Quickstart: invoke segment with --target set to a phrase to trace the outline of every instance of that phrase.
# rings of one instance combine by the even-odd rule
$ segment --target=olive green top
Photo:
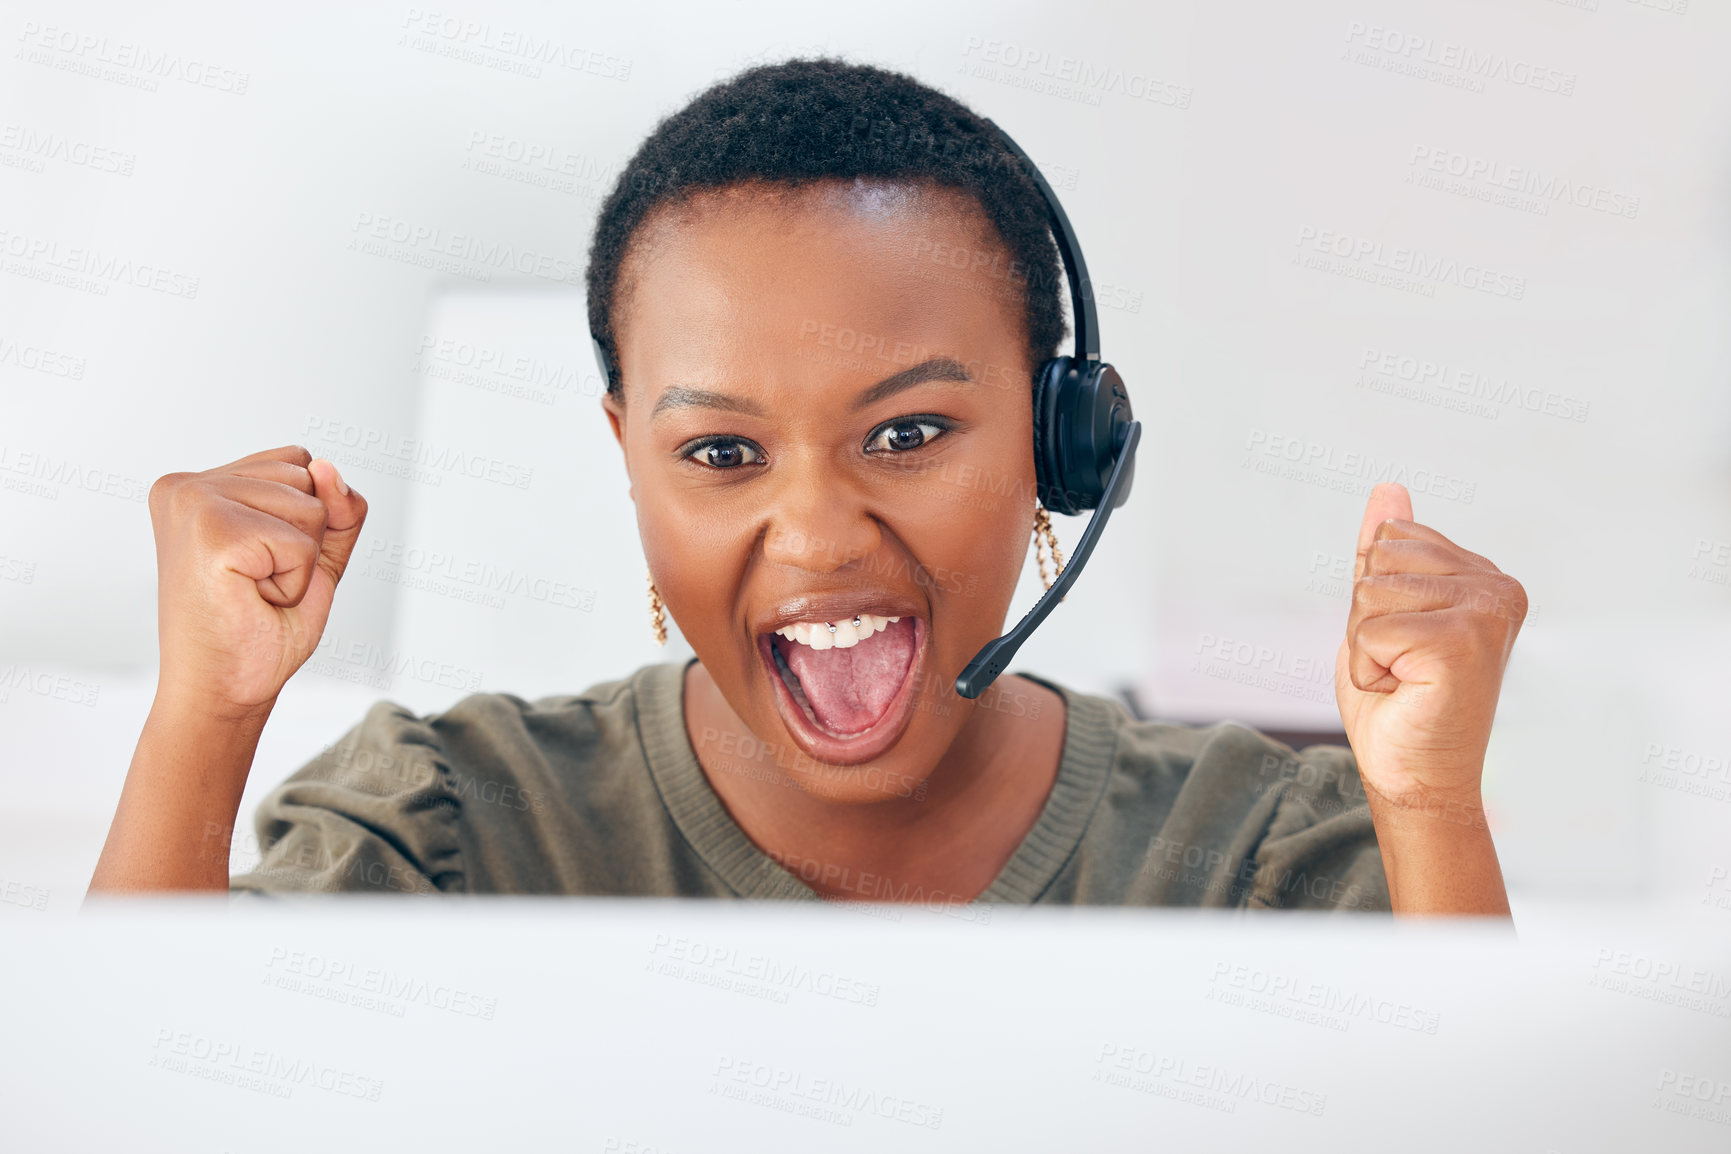
[[[726,897],[820,900],[806,879],[862,899],[947,904],[960,898],[814,860],[775,860],[753,843],[726,810],[701,769],[683,720],[683,664],[654,664],[581,693],[527,700],[505,693],[473,693],[442,712],[419,716],[385,699],[372,705],[359,723],[266,796],[254,821],[264,856],[255,871],[231,878],[232,891],[375,891]],[[978,902],[1154,906],[1390,910],[1390,899],[1375,834],[1350,749],[1319,744],[1299,752],[1233,721],[1202,727],[1134,720],[1119,703],[1022,674],[1062,695],[1068,711],[1059,770],[1042,812]],[[739,768],[780,781],[773,751],[745,739]]]

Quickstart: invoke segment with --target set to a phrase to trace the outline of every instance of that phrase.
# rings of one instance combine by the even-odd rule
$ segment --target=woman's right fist
[[[332,461],[314,458],[304,446],[292,445],[261,452],[204,472],[165,474],[148,492],[157,551],[161,666],[158,691],[202,710],[242,719],[269,710],[287,680],[317,648],[338,585],[367,515],[366,499],[345,485]]]

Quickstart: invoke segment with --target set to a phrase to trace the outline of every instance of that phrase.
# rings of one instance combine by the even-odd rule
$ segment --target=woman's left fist
[[[1523,586],[1483,557],[1458,546],[1438,532],[1414,521],[1410,496],[1402,485],[1387,482],[1372,489],[1358,536],[1351,609],[1334,671],[1337,703],[1365,787],[1398,808],[1436,812],[1453,805],[1477,813],[1484,758],[1505,668],[1528,605]]]

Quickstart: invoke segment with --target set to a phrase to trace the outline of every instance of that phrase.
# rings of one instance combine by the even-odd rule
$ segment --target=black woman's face
[[[1029,360],[1019,298],[1024,283],[977,203],[961,193],[915,186],[829,181],[801,187],[743,185],[707,193],[645,222],[622,269],[615,327],[624,401],[606,400],[623,449],[647,559],[662,599],[731,708],[765,743],[790,744],[824,766],[874,766],[891,782],[925,777],[977,711],[953,692],[954,679],[983,644],[999,634],[1027,551],[1035,502]]]

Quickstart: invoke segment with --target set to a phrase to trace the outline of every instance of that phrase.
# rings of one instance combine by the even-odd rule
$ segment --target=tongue
[[[819,651],[798,643],[788,642],[782,651],[819,723],[839,735],[863,732],[882,718],[907,676],[914,656],[914,617],[905,617],[851,647]]]

